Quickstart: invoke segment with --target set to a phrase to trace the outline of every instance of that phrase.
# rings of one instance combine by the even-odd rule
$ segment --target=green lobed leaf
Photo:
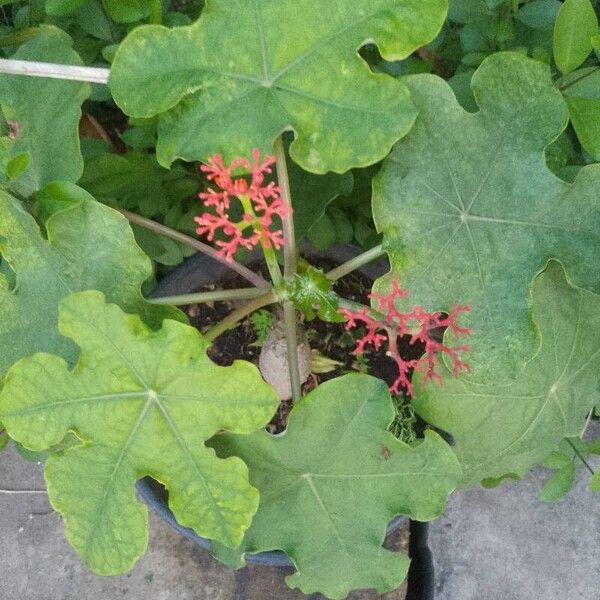
[[[60,331],[82,348],[79,362],[71,372],[63,359],[51,354],[36,354],[17,363],[9,372],[0,399],[0,418],[11,436],[30,450],[39,451],[60,443],[68,431],[74,431],[83,443],[48,457],[45,473],[51,503],[65,518],[67,538],[93,572],[100,574],[120,574],[130,569],[147,545],[147,508],[135,499],[135,481],[150,474],[169,488],[169,506],[180,523],[233,548],[238,545],[258,506],[258,493],[248,482],[247,468],[239,458],[219,459],[202,443],[221,429],[247,434],[265,425],[275,410],[279,399],[250,363],[239,361],[230,367],[217,367],[206,355],[207,344],[195,328],[167,319],[159,331],[151,332],[136,315],[126,315],[115,305],[106,303],[101,292],[89,291],[71,295],[60,302]]]
[[[27,168],[11,183],[11,187],[23,195],[28,195],[40,189],[48,182],[59,179],[74,182],[78,180],[83,170],[83,162],[79,144],[78,125],[81,114],[81,104],[90,94],[90,87],[87,83],[17,75],[0,74],[0,105],[5,118],[14,122],[16,138],[11,150],[13,157],[26,152],[30,158]],[[22,60],[39,61],[78,65],[83,63],[72,47],[72,41],[69,35],[54,26],[41,25],[36,36],[21,46],[11,58]]]
[[[150,14],[152,0],[103,0],[108,14],[115,22],[122,23],[132,23],[148,17]]]
[[[306,236],[313,225],[323,216],[328,205],[336,198],[351,193],[353,186],[353,176],[350,172],[342,174],[329,173],[317,176],[303,170],[291,160],[288,165],[291,196],[294,203],[294,223],[296,239],[301,240]]]
[[[435,518],[443,511],[446,498],[460,475],[454,455],[445,442],[435,433],[429,431],[418,446],[410,447],[386,431],[394,416],[393,404],[384,382],[366,375],[351,374],[330,381],[318,387],[293,407],[285,433],[275,436],[263,431],[244,437],[225,434],[216,436],[211,443],[221,456],[239,455],[249,466],[251,483],[261,491],[259,509],[238,552],[252,553],[275,549],[283,550],[294,562],[298,571],[287,578],[288,585],[305,593],[321,592],[330,598],[345,598],[351,589],[374,588],[382,593],[397,587],[405,577],[409,562],[407,557],[381,548],[387,525],[395,515],[406,514],[423,521]],[[212,551],[231,564],[235,564],[236,556],[215,545]]]
[[[69,15],[73,13],[85,4],[89,0],[45,0],[44,9],[48,15],[60,17]]]
[[[316,173],[343,172],[354,166],[365,166],[383,158],[393,143],[409,131],[416,114],[404,83],[386,76],[373,74],[356,50],[367,41],[374,40],[386,60],[403,59],[435,37],[444,20],[448,0],[305,0],[209,0],[199,20],[191,25],[170,30],[161,26],[136,27],[121,44],[113,62],[109,84],[115,101],[127,114],[143,118],[161,114],[157,150],[158,161],[167,167],[174,159],[203,160],[218,152],[228,161],[239,156],[249,156],[254,147],[271,154],[273,140],[286,129],[294,129],[296,137],[290,148],[291,158],[306,170]]]
[[[590,490],[594,492],[600,492],[600,470],[597,470],[592,477],[590,483]]]
[[[592,45],[591,38],[598,33],[598,20],[594,9],[590,0],[565,0],[558,13],[554,29],[553,45],[555,62],[559,70],[564,74],[574,70],[582,64],[592,51]]]
[[[0,190],[0,254],[13,271],[16,281],[0,272],[0,381],[10,366],[18,359],[39,351],[53,352],[72,362],[76,355],[75,347],[59,335],[57,327],[59,301],[72,292],[90,289],[102,290],[109,300],[118,303],[127,310],[139,312],[150,325],[157,327],[166,317],[184,320],[184,315],[174,308],[148,304],[142,297],[139,287],[153,274],[150,261],[137,245],[127,221],[120,214],[96,201],[82,189],[73,184],[56,182],[48,185],[37,197],[40,210],[45,219],[45,238],[36,222],[19,201],[5,191]]]
[[[535,279],[533,286],[533,318],[541,333],[542,343],[540,350],[513,382],[499,385],[492,374],[487,383],[476,383],[465,380],[447,380],[443,387],[431,386],[417,388],[414,405],[418,413],[428,422],[451,434],[455,442],[453,447],[465,474],[461,485],[468,486],[487,478],[498,478],[509,474],[521,477],[535,464],[543,462],[564,438],[578,436],[589,412],[600,399],[600,384],[598,378],[600,360],[600,296],[569,285],[559,262],[550,261],[545,271]]]
[[[575,468],[573,463],[570,462],[558,470],[544,485],[539,495],[540,499],[545,502],[555,502],[562,499],[572,488],[575,478]]]
[[[594,165],[581,169],[573,185],[561,181],[547,168],[543,149],[565,129],[568,111],[558,90],[553,86],[548,67],[515,53],[499,53],[488,58],[473,76],[472,88],[481,111],[474,114],[463,111],[447,84],[435,76],[422,75],[406,78],[421,116],[406,139],[397,144],[374,183],[374,217],[391,260],[392,273],[376,282],[377,291],[385,291],[391,278],[399,278],[403,287],[412,293],[404,305],[421,304],[433,310],[449,310],[454,302],[472,305],[472,311],[462,321],[473,329],[468,358],[475,379],[493,374],[498,380],[510,377],[532,356],[539,345],[538,333],[530,322],[528,284],[551,257],[561,258],[573,283],[600,292],[600,205],[598,201],[600,166]]]
[[[559,0],[533,0],[523,5],[518,11],[516,17],[524,24],[534,29],[547,30],[553,30],[555,21],[562,4]]]
[[[1,423],[0,426],[0,452],[5,449],[8,444],[10,440],[10,439],[4,430],[4,429]]]

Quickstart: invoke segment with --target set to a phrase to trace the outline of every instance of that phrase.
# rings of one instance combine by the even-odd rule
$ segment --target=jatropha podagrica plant
[[[442,513],[447,495],[457,487],[521,476],[556,453],[561,494],[572,480],[573,461],[598,450],[580,438],[597,404],[600,363],[600,177],[597,117],[598,60],[592,49],[599,22],[590,0],[545,3],[488,1],[484,12],[447,0],[344,0],[319,2],[222,0],[187,3],[182,15],[169,2],[103,3],[107,26],[99,26],[93,3],[56,0],[24,13],[19,2],[5,4],[0,19],[10,41],[1,49],[0,108],[6,120],[0,152],[0,447],[9,437],[30,451],[50,451],[45,470],[51,503],[65,518],[67,537],[93,571],[105,575],[129,570],[147,546],[147,516],[132,490],[142,474],[164,482],[175,519],[212,541],[212,553],[229,565],[241,566],[245,555],[280,548],[298,569],[288,580],[290,586],[338,599],[357,587],[387,591],[401,584],[409,559],[381,548],[388,523],[397,514],[430,521]],[[283,357],[293,404],[283,435],[271,436],[264,429],[289,406],[248,360],[219,368],[206,351],[226,331],[265,306],[273,308],[273,330],[286,338],[275,353]],[[387,354],[395,370],[388,384],[361,371],[303,388],[298,349],[308,343],[301,330],[313,318],[346,324],[338,344],[357,355]],[[255,287],[210,290],[160,298],[146,298],[151,282],[198,250],[238,273]],[[339,297],[332,287],[338,279],[387,254],[390,272],[374,281],[369,307]],[[309,236],[317,247],[356,240],[367,250],[326,273],[300,259],[295,238]],[[200,333],[176,306],[219,300],[236,301],[229,316]],[[403,407],[422,420],[407,444],[391,435]],[[242,263],[242,252],[261,247],[271,282]],[[198,164],[207,181],[197,210]],[[87,81],[109,85],[105,94],[92,93]],[[422,356],[402,357],[400,341]],[[86,67],[106,57],[113,59],[102,68]],[[463,36],[472,26],[487,35]],[[452,448],[436,430],[450,434]],[[598,472],[591,488],[600,489]]]
[[[449,328],[455,338],[471,334],[471,328],[459,326],[458,317],[472,308],[467,305],[454,305],[447,313],[429,312],[422,306],[414,306],[410,312],[401,312],[397,307],[397,301],[407,298],[410,293],[400,288],[398,280],[393,280],[388,294],[373,292],[369,294],[374,308],[363,306],[356,308],[344,305],[344,299],[336,298],[336,302],[343,305],[337,311],[346,319],[348,331],[361,326],[366,330],[356,341],[355,355],[362,355],[369,345],[378,350],[387,342],[386,355],[394,360],[399,374],[389,389],[395,395],[403,391],[409,396],[413,395],[411,376],[415,368],[422,374],[422,383],[433,380],[442,385],[444,379],[436,369],[439,355],[445,355],[452,363],[451,375],[455,377],[470,370],[468,365],[459,355],[468,351],[468,345],[452,346],[441,341],[444,331]],[[261,160],[259,149],[254,149],[251,161],[244,157],[235,158],[229,165],[225,164],[221,155],[216,155],[199,168],[218,189],[211,188],[198,194],[204,205],[216,213],[206,212],[194,218],[198,225],[197,233],[212,241],[219,230],[224,239],[216,239],[215,243],[220,249],[218,253],[233,262],[237,249],[242,248],[249,250],[260,244],[269,265],[276,261],[272,248],[281,249],[284,244],[283,232],[273,217],[283,218],[292,212],[292,207],[280,197],[280,188],[273,180],[266,182],[277,159],[268,155]],[[402,356],[398,346],[398,338],[408,336],[410,345],[422,347],[422,357],[408,359]],[[243,210],[242,218],[235,223],[229,215],[233,198],[238,198]],[[320,299],[315,295],[314,301],[317,305]]]

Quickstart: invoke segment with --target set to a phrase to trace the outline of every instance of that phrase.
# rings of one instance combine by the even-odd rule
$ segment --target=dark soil
[[[304,391],[308,392],[320,383],[352,371],[366,372],[385,381],[390,385],[397,378],[397,368],[394,361],[385,355],[385,348],[379,351],[369,350],[361,357],[357,357],[352,354],[357,339],[361,334],[360,329],[355,331],[347,331],[344,323],[331,323],[316,319],[303,322],[312,349],[316,349],[324,356],[343,364],[326,373],[313,374],[304,385]],[[257,333],[247,317],[233,329],[226,332],[217,338],[209,349],[208,354],[213,361],[222,366],[229,366],[237,359],[243,359],[257,364],[261,348],[257,343]],[[193,304],[186,307],[191,324],[203,332],[226,317],[232,310],[247,301],[226,302],[217,301],[212,303]],[[341,297],[368,305],[372,281],[360,273],[354,272],[336,282],[334,289]],[[248,283],[234,272],[216,285],[208,286],[196,291],[210,291],[219,287],[228,289],[246,287]],[[273,434],[284,429],[291,406],[291,402],[283,402],[278,413],[268,428]],[[408,359],[417,358],[422,354],[422,348],[409,344],[407,338],[399,341],[399,347],[403,356]],[[261,273],[268,279],[268,274],[261,264],[249,264],[250,268]],[[316,265],[327,271],[336,265],[328,263]]]

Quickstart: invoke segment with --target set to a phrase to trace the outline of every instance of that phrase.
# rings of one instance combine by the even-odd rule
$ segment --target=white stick
[[[110,69],[104,68],[57,64],[9,59],[0,59],[0,73],[14,74],[66,80],[81,81],[102,84],[107,84]]]
[[[14,495],[21,494],[47,494],[47,490],[37,489],[5,489],[0,489],[0,494]]]

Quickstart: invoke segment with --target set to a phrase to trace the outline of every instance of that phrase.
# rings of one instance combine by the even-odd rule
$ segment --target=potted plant
[[[382,547],[388,525],[401,514],[421,522],[437,518],[454,488],[518,477],[551,456],[558,472],[552,488],[563,493],[572,482],[573,460],[556,449],[566,443],[582,461],[598,447],[579,438],[598,403],[600,255],[600,167],[592,162],[598,158],[597,101],[598,63],[591,55],[599,23],[589,0],[567,0],[559,9],[541,2],[453,2],[405,0],[326,2],[211,0],[175,11],[169,2],[57,1],[10,11],[6,58],[0,61],[0,103],[5,121],[0,198],[0,376],[0,420],[4,433],[28,452],[50,452],[44,469],[51,504],[64,517],[66,537],[94,573],[109,575],[128,571],[147,544],[147,509],[135,496],[136,481],[149,476],[168,489],[168,507],[178,524],[211,541],[212,555],[235,568],[251,556],[270,551],[284,552],[297,571],[286,581],[303,592],[344,599],[352,589],[394,590],[406,577],[409,559]],[[233,287],[218,280],[202,291],[190,280],[189,293],[154,297],[153,280],[188,256],[190,247],[215,259],[241,278]],[[326,383],[314,376],[316,360],[336,367],[331,357],[313,353],[306,329],[319,322],[346,330],[343,354],[353,357]],[[348,225],[367,248],[341,264],[328,266],[298,253],[305,234],[324,247]],[[227,367],[215,363],[217,341],[241,323],[250,327],[264,331],[257,368],[240,352]],[[336,282],[384,255],[390,266],[359,299],[344,296]],[[231,311],[199,330],[178,306],[228,302]],[[385,382],[367,373],[370,359],[387,362]],[[575,28],[584,34],[580,43],[568,35]],[[104,59],[111,68],[88,65]]]

